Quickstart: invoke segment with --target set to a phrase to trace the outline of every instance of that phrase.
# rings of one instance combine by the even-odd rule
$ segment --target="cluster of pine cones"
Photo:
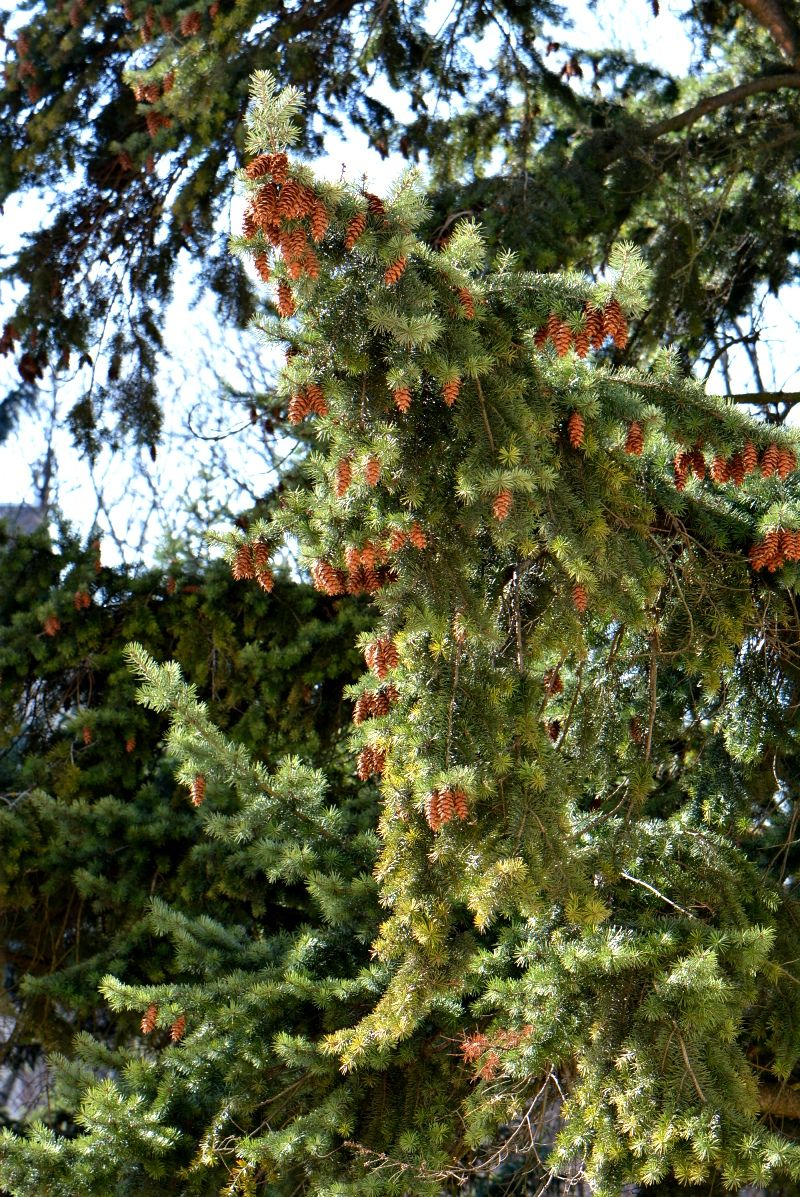
[[[696,444],[692,449],[679,451],[674,459],[675,488],[683,491],[690,474],[702,481],[709,471],[712,480],[720,484],[730,481],[737,486],[742,485],[745,477],[759,468],[762,478],[768,478],[775,475],[784,481],[797,466],[796,456],[792,451],[772,443],[759,453],[752,441],[747,441],[743,449],[726,459],[723,455],[716,455],[709,470],[701,444]]]
[[[396,668],[399,664],[399,652],[393,641],[387,637],[380,637],[375,641],[371,642],[363,651],[368,668],[381,680],[385,679],[390,669]]]
[[[361,751],[358,758],[357,773],[360,780],[365,781],[374,774],[380,774],[384,771],[386,754],[384,750],[368,746]]]
[[[232,562],[232,573],[235,580],[256,580],[261,588],[268,592],[274,588],[274,576],[269,566],[271,550],[267,542],[259,541],[253,544],[244,544],[239,547]]]
[[[323,416],[328,414],[329,408],[321,387],[316,383],[311,383],[291,396],[287,411],[288,422],[293,425],[297,425],[308,416],[313,414]]]
[[[462,821],[466,820],[468,816],[468,806],[467,797],[463,790],[450,786],[440,789],[435,787],[426,798],[425,805],[425,813],[428,824],[434,832],[438,831],[443,825],[456,818]]]
[[[259,187],[246,210],[243,223],[243,233],[249,239],[255,238],[260,232],[283,256],[290,279],[298,279],[303,276],[316,279],[319,275],[319,262],[309,239],[317,244],[323,239],[329,223],[329,211],[313,189],[289,176],[289,166],[287,154],[281,152],[272,154],[260,154],[249,163],[246,169],[247,177],[254,180],[270,178]],[[278,309],[281,316],[291,316],[294,312],[294,302],[289,284],[283,279],[278,288]],[[255,255],[255,266],[263,281],[268,281],[271,275],[269,255],[263,251]]]
[[[770,572],[774,572],[788,562],[800,562],[800,530],[772,529],[758,542],[750,548],[748,555],[752,568],[757,571],[765,568]]]
[[[565,356],[572,347],[580,358],[585,358],[590,348],[599,349],[610,336],[616,347],[622,349],[627,345],[628,335],[627,321],[621,307],[616,299],[612,299],[601,310],[586,302],[583,307],[583,325],[576,333],[554,312],[550,312],[547,321],[535,334],[534,343],[537,348],[544,348],[548,341],[552,342],[558,356]]]
[[[357,726],[368,719],[381,717],[387,714],[392,706],[399,698],[399,692],[393,684],[389,684],[376,691],[363,691],[358,697],[354,705],[353,721]]]
[[[388,557],[399,552],[408,544],[420,551],[427,546],[427,536],[418,522],[414,521],[408,530],[394,529],[378,541],[367,540],[361,548],[348,546],[344,553],[346,568],[338,568],[325,559],[316,560],[312,568],[312,578],[315,588],[330,595],[374,593],[397,578],[395,570],[387,564]]]

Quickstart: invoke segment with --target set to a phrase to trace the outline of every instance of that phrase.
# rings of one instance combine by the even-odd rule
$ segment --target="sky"
[[[143,450],[136,471],[109,452],[102,453],[93,469],[73,449],[68,432],[59,423],[86,383],[85,372],[46,397],[53,415],[50,429],[28,419],[0,450],[0,504],[36,500],[35,463],[43,458],[49,431],[57,458],[59,483],[54,496],[64,514],[85,537],[95,524],[106,533],[106,559],[136,561],[153,558],[165,534],[184,525],[186,504],[210,502],[219,508],[219,526],[227,525],[234,510],[251,505],[235,481],[223,478],[227,467],[249,482],[252,497],[269,489],[272,468],[264,453],[262,440],[250,430],[242,432],[243,408],[235,405],[214,426],[203,421],[203,397],[216,387],[219,373],[244,392],[267,379],[271,362],[264,348],[221,328],[208,301],[192,307],[191,265],[183,262],[166,326],[166,343],[181,346],[179,367],[165,363],[162,378],[164,394],[175,398],[165,404],[165,438],[154,463]],[[640,58],[682,73],[689,68],[691,49],[678,18],[686,3],[662,0],[660,16],[654,19],[648,0],[633,0],[621,7],[617,0],[601,0],[593,11],[581,0],[566,3],[582,42],[634,50]],[[800,320],[800,297],[794,288],[779,298],[765,295],[761,314],[762,340],[770,351],[764,355],[765,386],[770,389],[800,389],[800,373],[794,352]],[[313,162],[317,173],[330,178],[366,176],[370,189],[382,193],[407,164],[398,155],[384,159],[353,129],[344,136],[326,138],[327,153]],[[27,196],[23,202],[7,204],[3,217],[0,248],[5,254],[45,208]],[[756,389],[751,368],[743,352],[730,355],[729,378],[736,392]],[[451,3],[438,0],[430,5],[428,27],[436,31],[446,19]],[[226,220],[229,229],[239,230],[243,206],[242,197],[232,196]],[[379,84],[374,94],[403,115],[404,101]],[[709,389],[723,394],[726,385],[719,371],[709,381]],[[0,293],[0,320],[8,313],[14,296]],[[569,32],[554,26],[550,32],[554,40],[569,40]],[[190,428],[210,439],[188,438]],[[247,348],[247,362],[242,369],[242,344]],[[292,446],[277,446],[279,454]]]

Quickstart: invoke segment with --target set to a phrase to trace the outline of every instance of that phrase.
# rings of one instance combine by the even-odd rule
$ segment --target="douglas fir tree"
[[[583,1175],[601,1197],[618,1197],[624,1184],[717,1187],[800,1183],[800,1141],[795,1140],[799,958],[791,821],[800,534],[792,436],[757,422],[680,374],[671,351],[657,352],[647,373],[613,367],[641,302],[642,264],[630,245],[616,247],[605,281],[524,272],[510,253],[487,262],[479,227],[464,220],[436,250],[416,235],[426,204],[411,174],[385,198],[321,180],[289,155],[299,97],[255,75],[244,183],[250,200],[235,251],[249,256],[277,302],[278,317],[259,321],[266,338],[287,345],[281,384],[289,420],[314,424],[317,450],[308,461],[310,484],[288,495],[276,517],[227,542],[234,575],[271,586],[270,562],[285,535],[297,537],[319,591],[371,595],[376,623],[361,641],[367,670],[353,690],[353,770],[380,787],[377,829],[326,795],[322,779],[294,760],[268,771],[218,730],[174,665],[158,665],[137,645],[129,651],[146,707],[171,714],[170,748],[197,816],[270,910],[243,926],[155,902],[152,924],[175,945],[173,975],[162,985],[108,976],[102,987],[112,1011],[140,1016],[142,1037],[115,1052],[85,1036],[61,1071],[62,1101],[78,1106],[79,1136],[59,1140],[45,1126],[3,1142],[0,1178],[13,1197],[47,1194],[433,1194],[467,1185],[513,1159],[544,1174]]]

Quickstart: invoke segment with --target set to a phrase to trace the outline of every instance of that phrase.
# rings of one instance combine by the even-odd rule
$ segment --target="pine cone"
[[[270,155],[260,154],[249,162],[246,168],[246,174],[249,179],[254,180],[262,177],[266,174],[270,172]]]
[[[383,202],[378,196],[371,193],[366,193],[367,205],[369,214],[375,218],[381,220],[385,218],[386,210]]]
[[[261,589],[268,593],[272,591],[274,587],[275,578],[271,569],[266,568],[257,573],[256,578],[257,583]]]
[[[182,36],[189,37],[199,33],[201,26],[201,18],[199,12],[193,11],[184,14],[180,22],[180,32]]]
[[[277,221],[277,209],[279,194],[275,183],[266,183],[259,188],[252,199],[252,206],[259,225],[265,232]]]
[[[85,746],[89,746],[93,741],[93,734],[92,730],[88,725],[84,725],[82,729],[82,739]]]
[[[288,318],[294,315],[296,309],[291,289],[289,285],[285,280],[281,280],[278,285],[278,301],[277,308],[279,316],[284,318]]]
[[[76,611],[88,608],[91,604],[91,599],[89,594],[84,590],[77,590],[73,597],[73,604]]]
[[[427,537],[420,524],[414,520],[408,533],[408,538],[413,547],[419,550],[424,550],[427,546]]]
[[[359,695],[354,706],[353,717],[354,724],[359,725],[367,719],[372,717],[375,713],[374,695],[368,691],[364,691]]]
[[[572,448],[576,449],[582,446],[584,441],[585,427],[585,420],[582,414],[577,411],[573,411],[570,416],[567,423],[567,430],[569,442]]]
[[[617,348],[623,349],[627,346],[628,335],[627,322],[621,307],[615,298],[610,300],[603,311],[603,326],[604,334],[612,337]]]
[[[288,421],[291,425],[295,425],[301,422],[309,413],[310,404],[307,395],[302,391],[291,396],[287,411],[287,417]]]
[[[675,486],[678,491],[683,491],[685,488],[689,472],[692,462],[690,453],[686,451],[678,451],[675,456],[674,463]]]
[[[765,567],[771,556],[770,551],[763,540],[752,545],[748,552],[748,556],[751,566],[755,570],[759,570]]]
[[[800,561],[800,531],[795,530],[787,533],[787,545],[785,551],[785,555],[787,560],[794,562]]]
[[[402,414],[406,414],[410,407],[412,399],[411,392],[409,388],[405,386],[401,386],[394,389],[393,394],[393,400],[398,409]]]
[[[446,787],[439,794],[438,812],[441,824],[444,824],[450,821],[454,816],[455,811],[454,792],[450,787]]]
[[[630,454],[638,456],[642,454],[644,443],[644,434],[641,426],[638,421],[632,421],[629,426],[625,444],[625,451]]]
[[[193,806],[199,807],[204,800],[206,791],[206,782],[205,777],[201,774],[197,774],[194,779],[191,786],[190,796],[190,800]]]
[[[737,487],[742,485],[746,474],[743,453],[736,451],[729,460],[727,464],[729,478]]]
[[[561,729],[561,722],[557,719],[548,721],[547,726],[547,731],[548,737],[554,744],[558,741]]]
[[[761,473],[763,478],[768,478],[776,472],[780,461],[780,452],[776,444],[772,443],[764,451],[761,458]]]
[[[342,498],[347,492],[352,482],[353,472],[351,462],[346,458],[340,460],[336,468],[336,479],[335,492],[337,498]]]
[[[136,746],[136,738],[133,736],[129,736],[125,741],[125,750],[127,754],[131,754],[135,750]]]
[[[277,209],[277,214],[283,220],[288,221],[300,218],[306,205],[300,185],[296,179],[288,178],[281,188]]]
[[[320,200],[316,200],[311,214],[310,227],[313,241],[317,243],[321,242],[329,225],[329,215],[325,206]]]
[[[752,441],[748,440],[745,444],[742,455],[746,475],[752,472],[757,468],[758,462],[758,453],[755,446]]]
[[[726,483],[729,479],[730,475],[728,462],[723,455],[717,454],[715,457],[711,467],[710,474],[712,479],[715,483],[722,484]]]
[[[285,152],[281,151],[279,152],[267,155],[269,172],[270,172],[275,183],[282,186],[286,182],[288,173],[288,158]]]
[[[152,1002],[147,1008],[141,1020],[141,1031],[145,1034],[149,1034],[155,1029],[158,1012],[158,1007]]]
[[[537,330],[533,338],[534,346],[538,349],[543,349],[549,336],[548,325],[546,324]]]
[[[440,794],[438,789],[434,789],[425,799],[425,813],[426,819],[432,831],[437,832],[441,826],[442,822],[439,812],[439,802]]]
[[[453,406],[460,392],[461,382],[461,378],[455,378],[444,383],[442,387],[442,396],[445,403],[448,407]]]
[[[184,1037],[186,1026],[186,1016],[180,1015],[172,1024],[170,1028],[170,1037],[173,1042],[178,1042]]]
[[[262,252],[255,256],[254,261],[254,265],[257,272],[263,282],[268,282],[271,276],[271,268],[268,253]]]
[[[776,470],[781,480],[785,480],[792,472],[796,467],[796,458],[794,454],[791,450],[784,448],[780,448],[778,454],[778,462]]]
[[[603,313],[598,309],[589,304],[584,305],[585,319],[585,330],[589,337],[591,348],[598,349],[603,345],[605,338]]]
[[[513,496],[511,491],[507,488],[503,488],[496,496],[493,502],[492,507],[493,516],[497,521],[502,522],[507,518],[513,505]]]
[[[570,328],[565,322],[559,322],[557,329],[550,334],[558,356],[563,357],[568,353],[572,344],[573,336]]]
[[[367,460],[364,471],[365,479],[368,486],[373,488],[377,485],[380,478],[381,470],[381,463],[379,458],[372,454]]]
[[[590,346],[590,334],[585,327],[574,334],[574,346],[577,356],[582,359],[587,356]]]
[[[384,274],[384,280],[387,285],[391,286],[398,282],[405,271],[407,264],[407,256],[401,256],[387,268]]]
[[[346,580],[343,571],[336,569],[328,562],[324,560],[317,560],[312,568],[312,580],[315,588],[324,593],[331,595],[338,595],[346,593]]]
[[[581,614],[585,612],[588,606],[588,594],[584,585],[580,583],[576,583],[572,589],[571,595],[572,601],[577,611]]]
[[[316,383],[310,383],[305,389],[305,394],[308,407],[308,413],[322,416],[326,416],[330,410],[321,387]]]
[[[468,816],[468,803],[466,795],[462,790],[457,789],[453,791],[453,798],[455,815],[461,821],[465,821]]]
[[[464,315],[467,320],[473,320],[475,315],[475,305],[473,296],[467,288],[463,287],[458,289],[457,293],[460,304]]]
[[[44,621],[43,626],[43,630],[47,636],[54,637],[60,632],[61,628],[60,620],[54,615],[48,615]]]
[[[398,552],[404,547],[408,540],[407,534],[403,530],[397,529],[392,531],[389,542],[389,552],[394,554]]]
[[[706,460],[701,448],[696,445],[691,451],[689,455],[691,468],[696,477],[701,481],[704,480],[706,472]]]
[[[350,220],[347,226],[344,244],[345,250],[350,251],[352,250],[366,228],[367,220],[365,213],[359,213]]]

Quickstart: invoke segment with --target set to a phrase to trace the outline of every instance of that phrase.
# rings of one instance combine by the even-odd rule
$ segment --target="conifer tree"
[[[101,989],[114,1016],[141,1018],[141,1037],[113,1049],[83,1035],[61,1072],[62,1100],[78,1110],[79,1136],[60,1140],[45,1126],[2,1141],[0,1179],[11,1194],[431,1194],[469,1183],[520,1157],[535,1171],[585,1177],[600,1197],[617,1197],[625,1185],[722,1187],[800,1185],[800,1149],[789,1121],[797,1116],[797,912],[793,871],[799,513],[793,436],[754,420],[679,372],[673,350],[658,351],[646,369],[614,368],[602,347],[622,348],[642,302],[645,269],[631,244],[617,245],[601,283],[576,274],[531,274],[509,253],[488,257],[479,226],[465,219],[439,249],[420,238],[426,203],[411,173],[386,197],[323,181],[290,154],[300,97],[264,71],[254,77],[243,185],[250,201],[235,252],[253,257],[280,314],[258,319],[263,335],[288,347],[280,383],[289,421],[308,421],[317,437],[307,485],[288,494],[274,516],[226,539],[233,575],[269,589],[271,562],[287,534],[297,539],[319,591],[370,595],[376,622],[360,639],[367,670],[353,689],[353,771],[380,786],[377,829],[328,800],[322,778],[295,760],[266,767],[219,729],[175,664],[159,664],[138,644],[128,651],[145,707],[170,716],[169,751],[207,833],[248,885],[268,896],[270,917],[244,927],[155,900],[151,925],[173,944],[174,965],[162,984],[108,975]]]
[[[225,320],[246,323],[253,309],[252,287],[225,255],[222,230],[250,71],[266,67],[301,87],[311,115],[334,129],[351,121],[379,151],[429,156],[432,210],[423,234],[436,244],[465,210],[480,218],[491,249],[514,247],[530,269],[602,269],[613,239],[630,238],[640,246],[654,272],[628,353],[633,361],[669,336],[689,359],[721,352],[765,287],[775,291],[798,276],[794,181],[797,170],[798,17],[794,5],[778,0],[686,5],[685,24],[693,49],[690,75],[669,74],[612,47],[598,47],[594,20],[580,16],[567,44],[552,41],[556,20],[574,14],[571,5],[472,0],[455,8],[437,37],[425,3],[372,5],[353,0],[293,9],[271,1],[26,0],[9,26],[0,103],[6,134],[0,143],[0,204],[46,187],[51,209],[41,228],[31,227],[1,278],[14,286],[12,315],[0,337],[0,350],[15,367],[0,415],[0,435],[36,401],[36,385],[48,369],[87,380],[70,420],[78,440],[92,452],[106,439],[156,445],[161,415],[156,372],[177,257],[190,258]],[[370,87],[375,77],[388,82],[411,107],[406,121]],[[653,41],[662,36],[658,5],[633,0]],[[320,126],[309,121],[303,135],[308,149],[317,147]],[[454,100],[444,107],[429,104],[431,94]]]

